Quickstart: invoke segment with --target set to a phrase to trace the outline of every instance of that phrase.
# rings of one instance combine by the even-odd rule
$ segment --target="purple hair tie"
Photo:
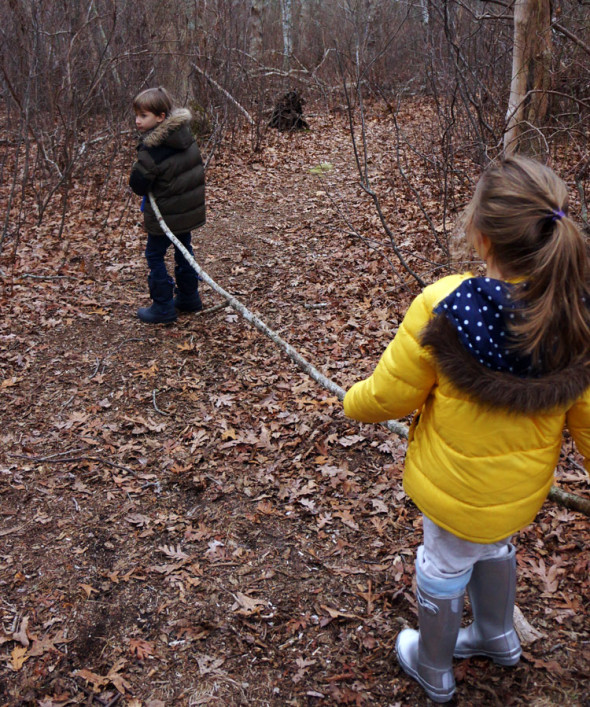
[[[549,219],[553,222],[558,221],[565,217],[567,215],[560,209],[556,210],[552,210],[551,213],[546,217]]]

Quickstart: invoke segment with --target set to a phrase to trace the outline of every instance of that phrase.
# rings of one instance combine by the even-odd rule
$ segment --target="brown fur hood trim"
[[[183,108],[178,109],[174,109],[166,119],[152,130],[144,137],[143,142],[144,146],[148,148],[153,148],[165,143],[170,136],[181,128],[185,124],[189,125],[192,119],[192,115],[189,109]]]
[[[498,408],[517,413],[532,414],[557,408],[568,408],[590,385],[590,361],[575,364],[563,370],[536,378],[521,377],[505,372],[494,371],[480,364],[463,346],[454,327],[447,317],[441,314],[434,317],[421,333],[421,344],[430,350],[442,374],[446,377],[461,391],[489,408]]]

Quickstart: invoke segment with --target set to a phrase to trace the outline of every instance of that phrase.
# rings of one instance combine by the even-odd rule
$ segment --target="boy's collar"
[[[144,134],[142,141],[146,147],[155,147],[163,143],[169,135],[186,123],[190,123],[192,116],[190,110],[183,108],[179,108],[173,110],[164,121],[149,131],[149,134]]]

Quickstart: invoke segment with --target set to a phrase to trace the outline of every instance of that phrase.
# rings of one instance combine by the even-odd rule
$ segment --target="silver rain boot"
[[[516,591],[516,562],[514,546],[510,545],[509,554],[503,557],[480,561],[475,564],[470,581],[467,587],[474,617],[473,623],[466,628],[460,630],[454,653],[456,658],[466,658],[479,655],[489,657],[497,664],[505,666],[515,665],[519,660],[521,653],[520,642],[513,625],[513,614]]]
[[[432,596],[418,586],[416,592],[418,603],[419,630],[405,629],[399,635],[396,642],[396,649],[398,660],[404,671],[419,683],[433,702],[444,703],[451,699],[455,691],[455,682],[452,666],[453,653],[461,621],[464,597],[464,590],[453,596],[444,598]]]

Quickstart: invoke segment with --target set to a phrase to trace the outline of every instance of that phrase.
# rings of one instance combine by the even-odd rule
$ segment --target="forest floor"
[[[413,560],[421,538],[421,517],[400,486],[405,443],[380,426],[360,425],[345,418],[339,401],[307,377],[271,342],[230,309],[180,317],[173,326],[146,326],[135,318],[136,307],[148,304],[144,243],[137,199],[129,201],[124,188],[134,149],[132,135],[106,190],[100,187],[100,173],[75,186],[63,236],[58,238],[59,204],[36,226],[33,211],[17,247],[8,239],[0,264],[3,288],[0,303],[0,705],[158,707],[172,705],[425,705],[424,693],[396,664],[394,644],[399,629],[416,623]],[[254,153],[245,134],[215,157],[208,172],[208,223],[193,238],[196,259],[208,274],[238,298],[331,379],[344,388],[370,373],[420,287],[401,270],[356,172],[346,115],[308,115],[311,131],[289,135],[268,133],[261,152]],[[587,518],[547,501],[535,523],[517,535],[519,628],[524,650],[520,664],[509,670],[479,659],[455,661],[458,705],[590,705],[588,601],[590,532]],[[442,255],[418,209],[414,193],[394,169],[388,117],[376,114],[367,121],[372,181],[409,264],[429,282],[445,272]],[[555,483],[585,497],[590,485],[570,440],[566,439]],[[440,199],[433,174],[418,158],[407,168],[425,206],[434,214]],[[415,144],[429,134],[427,110],[415,101],[399,117]],[[222,300],[204,285],[201,292],[206,309]]]

